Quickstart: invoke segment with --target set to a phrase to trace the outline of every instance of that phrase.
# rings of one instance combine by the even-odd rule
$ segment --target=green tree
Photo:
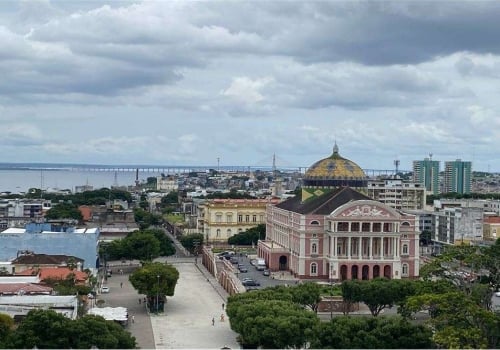
[[[310,340],[310,334],[319,321],[315,314],[292,302],[277,300],[256,300],[252,303],[241,303],[233,301],[228,302],[227,312],[230,318],[231,327],[235,332],[239,333],[239,340],[244,347],[266,348],[268,349],[303,348]]]
[[[360,302],[361,298],[361,290],[359,282],[355,280],[347,280],[342,282],[341,287],[342,294],[343,300],[343,311],[344,315],[348,315],[350,312],[354,304]]]
[[[423,310],[428,312],[431,318],[428,323],[434,334],[433,339],[438,346],[448,348],[496,348],[500,345],[499,341],[500,333],[500,315],[486,310],[473,301],[469,296],[459,291],[453,291],[448,293],[436,294],[426,294],[409,297],[405,303],[404,308],[407,312],[402,314],[408,315],[408,311],[412,313],[418,312]]]
[[[198,233],[194,233],[196,234],[190,234],[181,236],[179,240],[182,246],[192,253],[195,253],[195,248],[203,245],[203,235]]]
[[[266,231],[266,224],[260,224],[256,226],[251,228],[250,228],[243,232],[236,234],[228,239],[228,244],[241,245],[249,245],[256,244],[258,240],[262,240],[265,239]]]
[[[371,349],[375,348],[396,349],[411,349],[432,348],[434,344],[431,339],[432,334],[430,330],[421,325],[413,325],[406,320],[399,317],[384,317],[376,318],[354,317],[347,317],[337,317],[328,322],[322,322],[318,324],[314,331],[310,346],[312,348],[351,349]]]
[[[133,349],[136,345],[135,338],[130,335],[127,331],[113,321],[106,321],[103,317],[89,315],[77,320],[71,320],[62,315],[52,310],[31,310],[26,317],[8,339],[5,348],[45,348],[49,349],[54,348],[66,349],[75,348],[91,348],[92,346],[100,348],[127,349]]]
[[[95,347],[102,349],[134,349],[136,346],[136,339],[120,325],[112,321],[107,321],[100,316],[91,315],[87,315],[77,320],[72,322],[71,332],[72,348],[83,349],[89,349]]]
[[[319,284],[312,282],[309,282],[300,284],[293,288],[291,288],[292,300],[296,303],[310,308],[313,312],[317,313],[318,307],[321,300],[321,293],[323,288]]]
[[[52,310],[43,310],[39,309],[30,311],[18,327],[13,333],[10,342],[7,346],[9,348],[31,349],[36,347],[42,349],[68,349],[72,347],[70,334],[71,326],[71,320],[60,314]]]
[[[398,280],[391,280],[383,278],[377,278],[369,281],[360,281],[361,293],[360,301],[364,302],[368,307],[373,316],[378,316],[379,314],[384,308],[391,307],[396,304],[402,302],[408,296],[414,294],[414,290],[411,285],[412,281]]]
[[[145,260],[150,261],[159,256],[161,250],[160,243],[153,233],[148,232],[144,232],[138,231],[129,236],[123,240],[125,257],[133,259]]]
[[[44,217],[47,219],[74,219],[80,221],[84,218],[81,213],[78,209],[76,205],[72,203],[59,203],[48,210]]]
[[[14,328],[15,323],[12,317],[8,316],[10,315],[0,313],[0,348],[5,348],[7,340],[10,336]]]
[[[142,203],[146,203],[144,209],[141,205],[141,208],[135,208],[134,211],[134,217],[136,222],[139,226],[141,230],[147,229],[151,226],[156,226],[161,224],[162,223],[162,219],[161,215],[159,215],[153,214],[145,210],[149,207],[148,206],[147,202],[140,202]]]
[[[159,251],[160,256],[167,256],[174,255],[176,251],[175,247],[173,243],[165,233],[166,232],[162,229],[158,228],[150,228],[143,231],[146,233],[150,233],[154,235],[158,240],[160,243],[160,253]]]
[[[163,311],[164,305],[166,301],[166,296],[173,296],[179,276],[178,270],[170,264],[165,264],[157,262],[147,262],[140,268],[134,271],[129,277],[131,283],[138,293],[147,295],[148,305],[151,311]]]

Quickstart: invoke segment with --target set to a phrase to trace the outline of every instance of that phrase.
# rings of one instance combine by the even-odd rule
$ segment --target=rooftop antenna
[[[274,152],[273,156],[273,160],[272,167],[273,176],[276,176],[276,157]]]
[[[220,173],[220,159],[221,158],[217,157],[217,171],[219,175]]]
[[[399,159],[395,159],[394,161],[395,169],[395,174],[397,177],[397,175],[399,171],[400,160]]]
[[[432,160],[433,153],[429,153],[429,158],[431,162]]]
[[[118,187],[117,173],[115,170],[114,175],[114,182],[113,186],[115,187]]]
[[[44,184],[44,180],[43,169],[41,169],[40,174],[40,199],[42,199],[43,189]]]

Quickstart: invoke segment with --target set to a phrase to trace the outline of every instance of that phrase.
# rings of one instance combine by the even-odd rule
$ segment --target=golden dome
[[[362,169],[357,164],[350,160],[344,158],[339,155],[338,147],[335,143],[333,150],[333,155],[318,161],[311,166],[306,172],[304,176],[305,184],[307,185],[308,180],[326,180],[366,180],[366,175]]]

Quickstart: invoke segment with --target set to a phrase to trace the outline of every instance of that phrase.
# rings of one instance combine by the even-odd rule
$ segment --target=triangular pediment
[[[381,219],[385,218],[398,219],[400,218],[400,214],[392,208],[377,201],[369,200],[361,200],[357,201],[353,201],[345,204],[341,206],[332,212],[329,216],[331,217],[351,219],[357,218],[362,219]]]

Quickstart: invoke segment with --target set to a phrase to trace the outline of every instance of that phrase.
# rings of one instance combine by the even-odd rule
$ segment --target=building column
[[[369,244],[369,248],[368,246],[369,250],[369,259],[372,260],[373,260],[373,237],[370,237]]]
[[[362,241],[363,241],[362,237],[358,237],[359,242],[358,247],[359,247],[358,252],[358,259],[361,260],[362,258]]]
[[[349,235],[348,240],[348,246],[347,253],[348,253],[347,255],[348,259],[351,259],[351,238]]]
[[[379,254],[381,260],[385,259],[384,258],[384,254],[383,256],[384,250],[384,237],[380,237]]]

